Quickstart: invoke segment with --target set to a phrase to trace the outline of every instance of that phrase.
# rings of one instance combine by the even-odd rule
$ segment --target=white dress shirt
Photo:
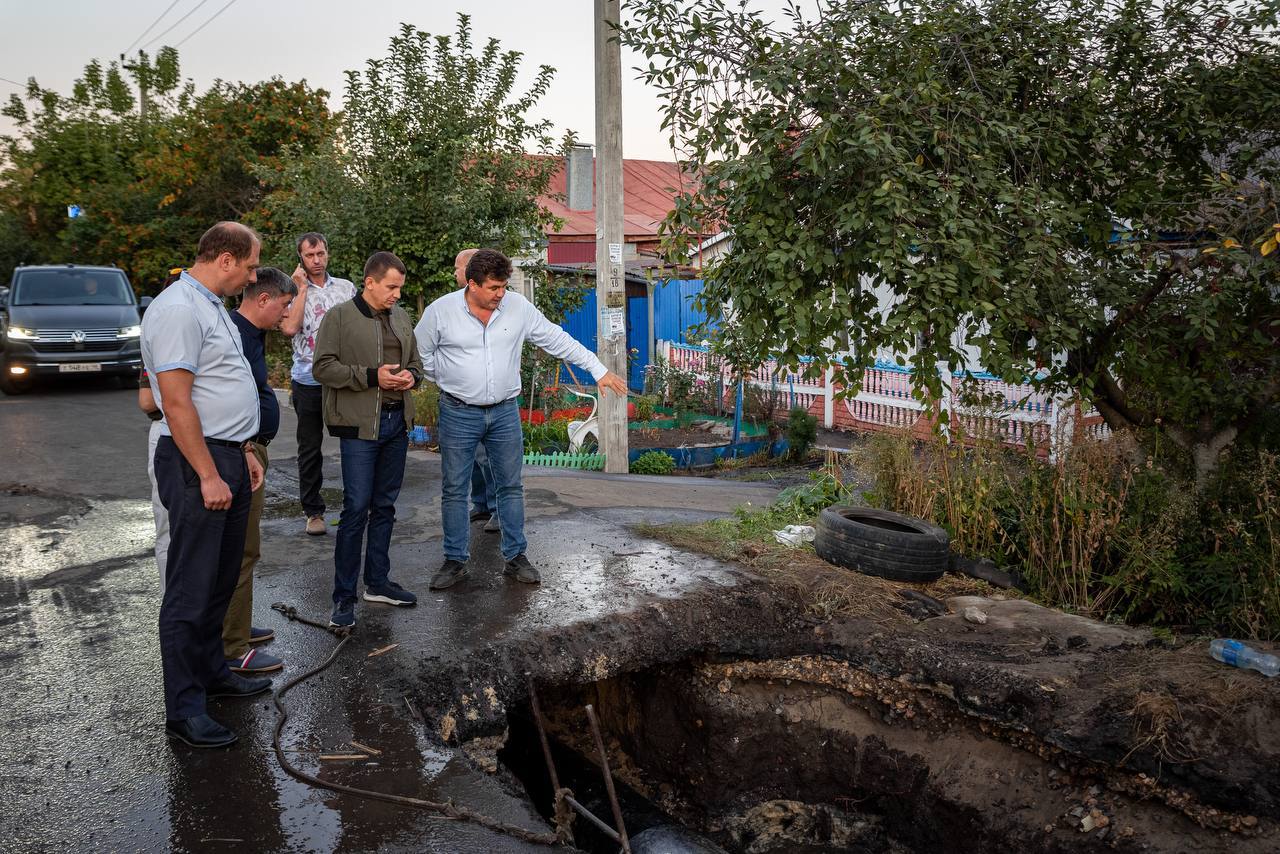
[[[426,377],[437,383],[442,391],[472,405],[490,405],[516,397],[521,392],[520,371],[522,345],[527,341],[555,358],[568,361],[590,372],[597,381],[608,372],[604,364],[560,327],[552,323],[526,298],[515,292],[507,292],[486,326],[471,312],[465,299],[466,289],[458,289],[436,300],[427,307],[415,330]]]

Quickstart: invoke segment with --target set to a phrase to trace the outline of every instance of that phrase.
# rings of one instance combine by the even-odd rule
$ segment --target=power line
[[[153,28],[176,6],[179,0],[174,0],[143,32],[140,36],[138,36],[122,54],[126,54],[144,38],[149,34]]]
[[[206,26],[228,9],[232,5],[237,1],[235,0],[229,0],[229,2],[187,36],[174,45],[175,49],[189,40],[202,30]]]
[[[208,0],[201,0],[196,5],[177,21],[163,32],[149,40],[143,47],[148,47],[161,39],[187,19],[205,4]]]
[[[21,83],[17,81],[10,79],[6,77],[0,77],[0,81],[12,84],[19,87],[26,88],[27,84]]]

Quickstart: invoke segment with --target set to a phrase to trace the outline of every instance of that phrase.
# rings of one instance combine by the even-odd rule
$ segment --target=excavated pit
[[[1071,755],[1029,733],[960,712],[949,692],[875,675],[849,662],[819,654],[763,661],[715,661],[700,658],[583,685],[545,686],[540,698],[561,782],[606,822],[612,819],[583,706],[590,702],[598,714],[631,836],[654,826],[679,825],[704,835],[730,852],[992,852],[1129,850],[1170,851],[1274,851],[1275,837],[1252,816],[1232,816],[1163,786],[1149,776]],[[527,705],[510,710],[508,736],[498,758],[520,778],[539,809],[550,818],[552,791],[530,710]],[[577,847],[590,852],[614,852],[618,846],[580,819],[575,825]]]
[[[444,744],[459,745],[483,768],[502,776],[549,818],[553,795],[531,717],[528,688],[537,685],[562,782],[606,822],[611,819],[583,706],[597,709],[631,834],[662,824],[703,834],[730,852],[1077,852],[1081,851],[1262,852],[1280,851],[1280,733],[1280,684],[1220,666],[1194,644],[1169,649],[1144,631],[1087,620],[1022,601],[960,596],[947,600],[948,614],[927,619],[806,618],[783,591],[747,580],[729,594],[715,590],[530,635],[512,636],[462,658],[423,662],[416,693],[430,728]],[[618,849],[577,819],[577,846],[590,852]],[[982,609],[987,621],[977,626],[961,617],[970,608]]]
[[[707,835],[729,852],[1009,852],[1046,851],[1272,852],[1280,850],[1280,682],[1219,665],[1195,642],[1172,648],[1143,630],[1101,623],[1015,599],[958,595],[947,599],[941,615],[918,618],[897,608],[899,587],[872,579],[851,594],[864,606],[860,615],[815,619],[795,589],[743,574],[726,573],[705,585],[617,612],[496,635],[484,646],[421,659],[417,672],[399,674],[434,737],[501,777],[549,817],[553,799],[529,710],[529,685],[538,687],[564,784],[604,820],[609,820],[584,709],[589,702],[598,712],[631,833],[670,823]],[[617,850],[575,821],[582,850]]]

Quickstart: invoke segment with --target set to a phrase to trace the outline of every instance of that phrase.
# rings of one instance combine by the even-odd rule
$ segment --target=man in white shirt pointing
[[[527,341],[556,358],[566,360],[590,372],[600,388],[625,396],[628,390],[623,379],[606,369],[597,357],[548,319],[523,296],[505,289],[512,270],[510,259],[498,251],[481,249],[466,263],[466,288],[445,295],[428,306],[414,331],[426,375],[441,388],[438,431],[443,465],[442,506],[445,562],[429,583],[432,590],[449,588],[468,573],[469,545],[468,496],[477,445],[484,444],[495,486],[505,576],[527,583],[539,583],[541,574],[527,560],[522,481],[523,440],[516,399],[521,390],[520,367],[522,345]]]

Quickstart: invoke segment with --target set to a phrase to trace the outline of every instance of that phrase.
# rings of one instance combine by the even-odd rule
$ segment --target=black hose
[[[291,680],[272,694],[277,716],[273,737],[273,746],[280,765],[290,775],[314,786],[357,796],[431,811],[451,820],[468,821],[530,843],[552,846],[561,844],[561,837],[556,833],[531,831],[521,827],[505,823],[463,806],[458,806],[451,802],[437,802],[405,796],[394,795],[323,780],[296,767],[290,762],[281,745],[281,737],[289,714],[283,698],[287,692],[330,666],[351,637],[350,629],[337,629],[303,617],[293,608],[282,603],[276,603],[271,606],[288,618],[332,632],[341,638],[331,653],[322,663]]]

